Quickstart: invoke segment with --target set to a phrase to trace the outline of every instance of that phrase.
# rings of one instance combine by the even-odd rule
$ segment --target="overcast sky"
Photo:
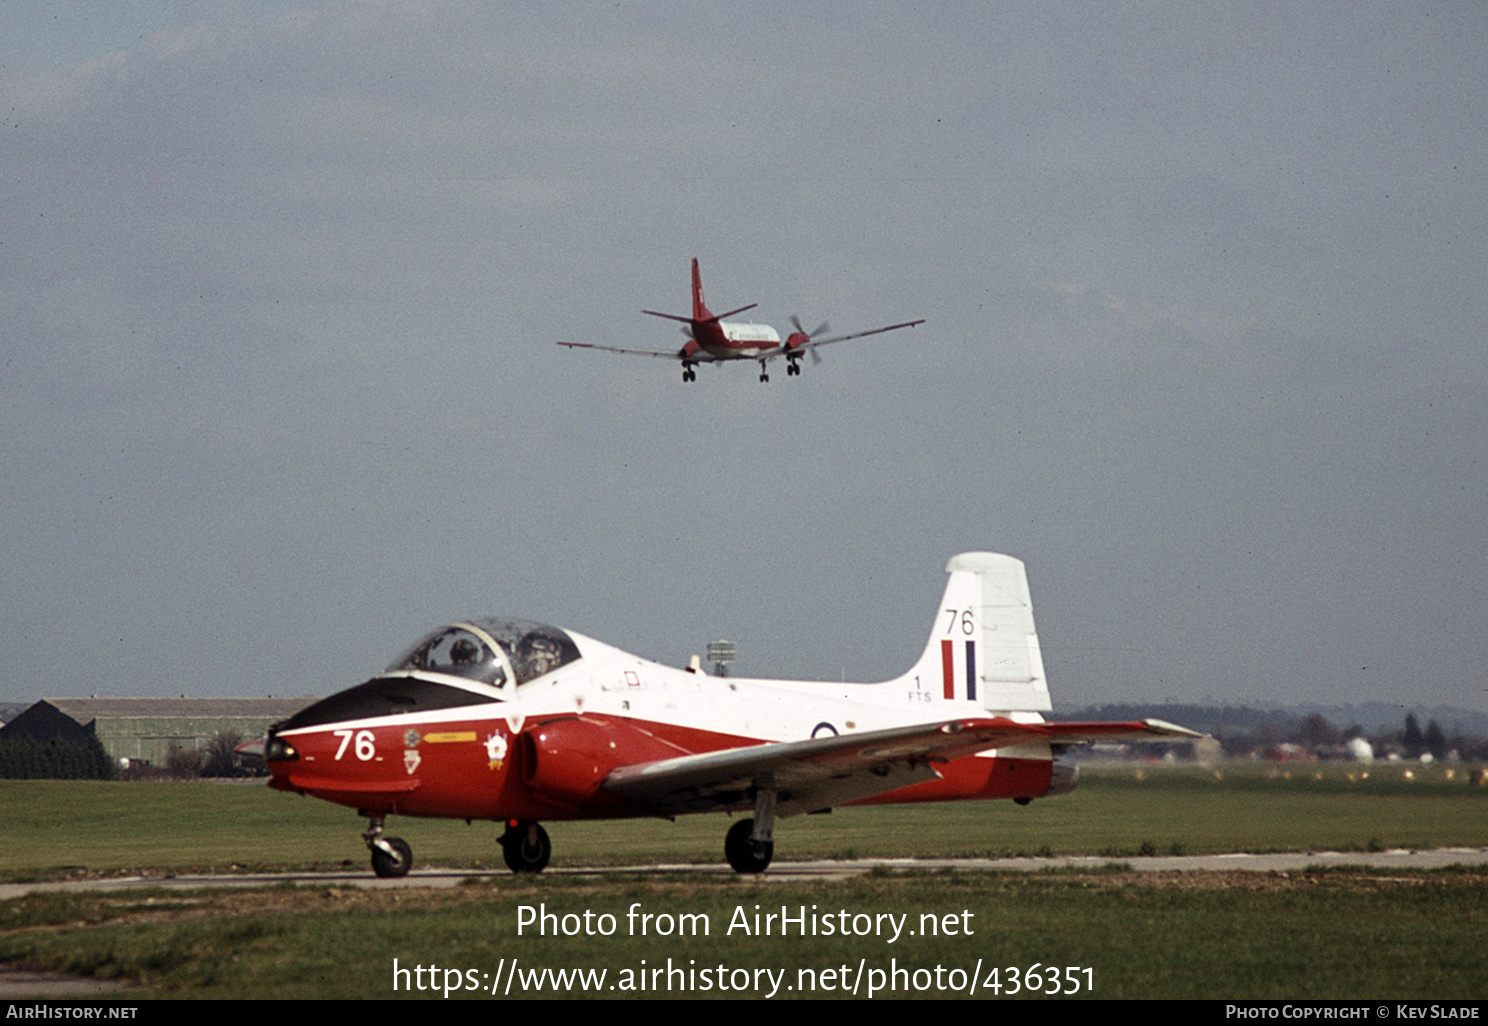
[[[1488,8],[1481,4],[665,4],[30,4],[0,3],[0,696],[323,694],[364,680],[430,627],[471,615],[510,615],[554,623],[676,665],[717,637],[738,643],[737,674],[875,681],[904,671],[925,643],[951,554],[983,548],[1026,560],[1055,701],[1394,702],[1488,708],[1488,61]],[[923,327],[827,348],[823,365],[761,384],[752,364],[702,368],[691,385],[667,362],[557,348],[560,339],[671,349],[683,336],[641,308],[687,313],[690,258],[698,257],[713,309],[760,303],[746,316],[784,329],[791,314],[847,332],[923,316]]]

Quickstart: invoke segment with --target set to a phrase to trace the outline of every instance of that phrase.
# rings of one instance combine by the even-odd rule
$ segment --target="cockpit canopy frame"
[[[517,688],[582,658],[577,645],[565,631],[528,621],[484,617],[446,626],[427,635],[398,658],[378,677],[318,701],[270,730],[271,738],[282,731],[360,719],[470,707],[511,699]]]
[[[427,635],[387,667],[384,673],[423,672],[457,677],[483,684],[503,693],[513,686],[521,686],[580,658],[578,647],[565,631],[529,621],[501,618],[480,618],[449,625]]]

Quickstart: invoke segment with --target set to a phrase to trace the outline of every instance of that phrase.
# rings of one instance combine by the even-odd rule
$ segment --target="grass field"
[[[1091,997],[1482,999],[1488,984],[1480,943],[1488,928],[1488,874],[1478,869],[1415,874],[1340,871],[1281,874],[1137,874],[1115,870],[1101,873],[889,875],[832,883],[761,883],[751,878],[495,877],[454,889],[372,892],[323,885],[225,892],[39,894],[0,903],[0,963],[128,981],[124,996],[441,998],[445,985],[514,988],[510,996],[767,996],[839,997],[850,984],[859,996],[1006,997],[1036,962],[1040,989]],[[1243,765],[1221,768],[1112,768],[1089,771],[1075,794],[1021,808],[1006,802],[850,810],[784,821],[777,828],[777,857],[966,856],[1073,853],[1122,857],[1143,853],[1488,846],[1488,791],[1461,767],[1312,767]],[[114,873],[367,867],[360,820],[348,810],[250,785],[0,782],[0,876],[11,880]],[[556,865],[721,861],[723,816],[666,821],[551,825]],[[398,819],[388,828],[411,841],[419,864],[486,868],[499,862],[492,824]],[[847,922],[885,924],[902,915],[900,936],[756,936],[728,926],[759,911],[848,912]],[[707,936],[632,935],[626,915],[635,906],[659,916],[706,916]],[[559,918],[545,936],[516,933],[519,908],[540,905]],[[605,979],[528,978],[527,971],[606,972]],[[598,927],[611,915],[611,934],[585,935],[583,913]],[[954,935],[925,936],[923,914]],[[559,937],[565,913],[579,934]]]
[[[506,878],[454,890],[364,891],[321,887],[228,893],[33,897],[0,905],[0,962],[131,982],[121,997],[264,998],[429,998],[485,996],[623,997],[645,996],[740,997],[841,997],[843,988],[863,997],[1015,997],[1036,964],[1040,991],[1103,998],[1225,998],[1472,999],[1488,991],[1481,941],[1488,918],[1488,876],[1478,873],[1393,874],[1326,872],[1287,875],[1125,874],[874,876],[841,883],[771,884],[728,878],[657,881]],[[753,917],[782,909],[818,927],[817,937],[791,924],[786,935],[755,936]],[[516,932],[523,905],[554,915],[546,936]],[[849,928],[848,937],[819,935],[828,916]],[[646,937],[628,919],[632,909],[653,915]],[[674,923],[685,912],[691,929],[679,938]],[[543,970],[586,973],[558,981]],[[578,936],[561,936],[565,915]]]
[[[1021,807],[1008,802],[840,809],[827,816],[796,817],[776,825],[776,858],[1001,856],[1020,854],[1091,854],[1121,857],[1145,853],[1202,853],[1232,851],[1364,850],[1395,847],[1488,846],[1488,788],[1473,783],[1474,768],[1404,765],[1295,767],[1245,764],[1214,770],[1178,767],[1114,768],[1087,771],[1075,793]],[[31,880],[87,873],[206,870],[323,869],[367,865],[360,835],[365,823],[348,809],[251,785],[204,782],[153,784],[0,780],[0,879]],[[727,818],[715,815],[659,820],[547,824],[554,843],[553,865],[621,865],[642,862],[720,863]],[[493,824],[391,817],[387,829],[412,843],[416,864],[478,869],[501,865]]]

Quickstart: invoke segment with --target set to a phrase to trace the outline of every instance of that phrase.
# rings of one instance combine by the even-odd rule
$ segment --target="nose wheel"
[[[368,830],[364,833],[363,838],[371,854],[371,861],[374,872],[379,878],[398,878],[408,875],[413,863],[411,846],[401,838],[383,836],[383,817],[370,817]]]
[[[541,872],[548,864],[552,849],[548,834],[540,824],[530,821],[508,822],[506,831],[498,838],[503,850],[504,861],[514,873]]]

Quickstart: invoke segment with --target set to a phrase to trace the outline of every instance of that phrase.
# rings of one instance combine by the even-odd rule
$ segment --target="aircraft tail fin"
[[[706,321],[712,317],[705,304],[701,282],[698,258],[692,258],[692,281],[693,317],[695,321]]]
[[[1031,597],[1024,564],[1013,556],[975,551],[954,556],[945,567],[950,576],[925,652],[909,675],[919,677],[921,686],[945,699],[971,701],[990,711],[1053,711],[1032,612]]]
[[[693,257],[692,264],[692,282],[693,312],[691,317],[687,317],[650,310],[642,310],[646,314],[680,322],[690,325],[690,329],[684,329],[691,336],[699,325],[720,322],[722,319],[754,308],[757,304],[753,303],[716,315],[712,314],[706,306],[703,296],[698,261]]]

